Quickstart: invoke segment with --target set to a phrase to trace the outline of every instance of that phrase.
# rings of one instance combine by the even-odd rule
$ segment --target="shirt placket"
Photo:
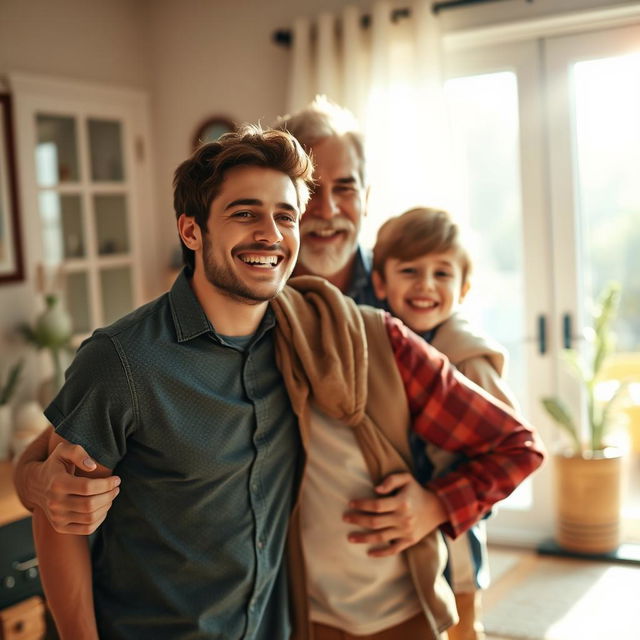
[[[257,632],[265,597],[264,589],[268,573],[267,559],[265,554],[267,525],[266,520],[266,507],[263,489],[263,474],[264,466],[263,462],[266,454],[266,446],[262,436],[264,432],[267,418],[267,411],[257,392],[259,373],[256,363],[256,355],[251,350],[246,356],[243,368],[243,377],[244,385],[248,398],[254,404],[255,418],[255,429],[253,435],[253,441],[255,456],[250,472],[249,481],[250,494],[249,499],[254,521],[255,580],[248,607],[247,618],[246,638],[254,637]]]

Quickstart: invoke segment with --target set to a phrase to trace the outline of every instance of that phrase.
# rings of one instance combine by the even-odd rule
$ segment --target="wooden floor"
[[[640,565],[591,561],[539,555],[535,552],[495,547],[490,547],[489,555],[492,574],[492,585],[483,595],[483,618],[487,632],[487,640],[604,640],[608,638],[619,640],[640,640]]]

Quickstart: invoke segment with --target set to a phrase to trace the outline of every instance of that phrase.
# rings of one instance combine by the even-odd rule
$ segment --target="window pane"
[[[92,119],[88,121],[91,170],[92,181],[122,181],[124,177],[121,124],[116,121],[110,121]]]
[[[527,376],[524,338],[525,332],[522,218],[519,171],[519,132],[517,78],[511,71],[450,79],[446,84],[446,93],[455,137],[456,163],[461,190],[466,186],[467,198],[466,211],[459,212],[462,225],[470,228],[470,236],[466,240],[473,264],[470,293],[463,303],[463,311],[509,351],[508,382],[527,413]],[[507,500],[510,508],[527,508],[531,502],[531,485],[527,481]]]
[[[586,294],[591,300],[596,299],[609,281],[616,280],[623,286],[616,329],[619,349],[625,351],[640,350],[640,194],[640,55],[579,62],[574,67],[573,78],[575,93],[576,136],[578,167],[578,204],[582,237],[582,263],[584,267]]]
[[[42,186],[52,186],[59,183],[79,181],[75,120],[71,117],[64,117],[39,114],[36,120],[37,139],[36,154],[36,169],[38,184]]]
[[[520,399],[526,398],[526,380],[522,339],[524,332],[524,310],[521,209],[519,172],[518,103],[516,76],[512,73],[504,72],[452,79],[446,83],[446,90],[456,137],[457,163],[467,187],[467,212],[459,212],[472,231],[473,241],[470,251],[473,264],[471,293],[464,303],[466,312],[481,324],[489,334],[509,349],[512,363],[510,384]]]
[[[81,199],[79,195],[73,194],[62,195],[52,191],[41,191],[39,195],[39,204],[42,223],[42,229],[44,260],[48,264],[56,264],[65,259],[85,257],[85,250]]]
[[[129,242],[127,220],[126,200],[124,195],[95,195],[94,200],[98,253],[104,255],[119,253],[125,253],[129,251]]]
[[[120,268],[105,269],[100,272],[101,287],[104,321],[105,324],[109,324],[131,311],[133,307],[133,298],[131,276],[131,269],[128,267],[118,267]]]
[[[72,272],[66,274],[66,305],[72,319],[73,332],[76,334],[88,333],[92,326],[90,314],[88,290],[88,281],[86,272]]]

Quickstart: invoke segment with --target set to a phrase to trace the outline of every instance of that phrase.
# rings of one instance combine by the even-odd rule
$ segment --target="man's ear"
[[[469,281],[467,280],[462,284],[461,289],[461,290],[458,302],[462,303],[468,292],[471,286]]]
[[[386,289],[386,284],[383,278],[377,271],[373,271],[371,275],[372,281],[373,286],[376,297],[380,300],[386,299],[387,295]]]
[[[177,222],[178,232],[184,244],[190,249],[194,251],[199,251],[202,247],[202,232],[194,217],[185,215],[184,213],[179,216]]]

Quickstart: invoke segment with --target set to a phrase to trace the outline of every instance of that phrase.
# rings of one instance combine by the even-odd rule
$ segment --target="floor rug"
[[[508,570],[494,577],[493,585],[485,597],[483,618],[487,632],[493,635],[516,640],[605,640],[611,638],[618,640],[640,640],[640,567],[547,557],[530,554],[514,566],[512,561]]]

